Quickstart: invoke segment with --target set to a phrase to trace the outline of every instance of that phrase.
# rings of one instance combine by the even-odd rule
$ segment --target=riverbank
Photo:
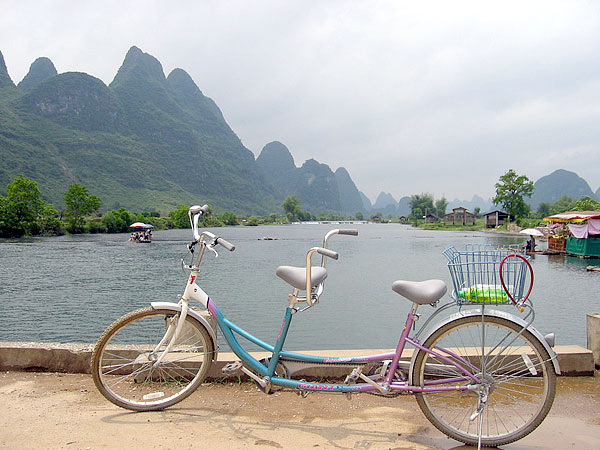
[[[29,371],[76,373],[90,373],[90,362],[93,344],[67,344],[23,342],[0,342],[0,371],[12,370]],[[554,350],[558,356],[562,376],[589,376],[594,374],[594,356],[591,350],[575,345],[556,345]],[[361,349],[359,350],[336,350],[304,351],[300,352],[316,356],[342,357],[361,356],[391,352],[394,349]],[[221,370],[226,365],[239,360],[235,354],[228,352],[219,352],[218,359],[211,367],[207,377],[212,380],[221,380],[225,378]],[[348,369],[325,366],[318,366],[303,372],[304,377],[342,378],[347,375]],[[271,353],[263,352],[250,352],[258,360],[269,357]],[[403,353],[403,359],[410,360],[412,353],[412,349],[406,349]],[[237,374],[228,376],[233,379],[237,378]]]
[[[266,396],[250,383],[205,384],[186,400],[164,411],[144,413],[130,412],[112,405],[98,393],[89,375],[44,373],[5,372],[0,375],[0,421],[3,425],[0,441],[0,448],[57,449],[122,449],[143,448],[162,449],[185,448],[212,449],[308,449],[357,448],[380,449],[447,449],[470,448],[446,437],[428,422],[411,396],[386,399],[371,395],[355,395],[349,399],[342,395],[314,393],[304,399],[291,392],[280,392]],[[559,378],[555,402],[548,416],[536,431],[518,442],[501,447],[506,450],[557,448],[600,449],[600,376],[579,378]]]

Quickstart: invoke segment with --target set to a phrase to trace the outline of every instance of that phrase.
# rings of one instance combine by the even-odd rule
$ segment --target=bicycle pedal
[[[362,374],[362,368],[354,368],[350,374],[345,378],[344,384],[348,385],[349,384],[354,384],[360,377],[361,372]]]
[[[239,361],[235,361],[237,362],[232,362],[225,365],[222,369],[222,373],[228,375],[234,374],[240,371],[242,367],[242,363]]]

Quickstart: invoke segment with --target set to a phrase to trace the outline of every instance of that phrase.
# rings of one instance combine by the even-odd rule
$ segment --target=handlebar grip
[[[318,248],[317,251],[320,254],[329,257],[333,259],[338,260],[339,256],[340,255],[336,252],[328,249],[322,248]]]
[[[344,229],[338,231],[338,234],[347,235],[358,236],[358,230],[356,229]]]
[[[202,213],[202,214],[206,213],[209,209],[210,208],[209,205],[206,204],[202,206],[196,205],[194,205],[189,208],[189,213],[191,214],[195,214]]]
[[[226,249],[230,251],[234,251],[235,249],[235,245],[232,244],[224,239],[220,237],[219,237],[216,239],[216,243],[222,246]]]

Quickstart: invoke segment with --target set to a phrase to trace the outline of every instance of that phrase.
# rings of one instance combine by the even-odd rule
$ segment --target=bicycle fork
[[[188,310],[189,304],[187,300],[181,300],[181,310],[179,314],[179,319],[175,320],[176,315],[171,319],[167,329],[161,340],[150,354],[148,358],[151,362],[163,345],[168,342],[166,347],[154,361],[151,368],[156,368],[170,351],[177,339],[184,325]]]

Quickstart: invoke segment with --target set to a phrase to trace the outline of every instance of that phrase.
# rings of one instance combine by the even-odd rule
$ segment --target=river
[[[185,285],[186,275],[179,266],[191,234],[189,230],[154,231],[154,242],[145,245],[127,242],[128,234],[79,235],[11,240],[0,239],[0,311],[3,319],[0,336],[2,341],[94,342],[111,321],[130,310],[148,305],[152,301],[177,301]],[[329,246],[340,253],[340,260],[328,262],[328,279],[319,305],[294,317],[285,348],[292,350],[361,348],[394,348],[410,303],[390,290],[392,282],[397,279],[418,280],[438,278],[451,283],[442,251],[451,246],[461,249],[468,243],[500,245],[525,243],[526,237],[477,232],[428,231],[397,224],[358,224],[359,237],[334,235]],[[303,266],[307,249],[321,244],[324,235],[330,228],[346,228],[350,225],[298,225],[218,228],[210,230],[237,245],[232,253],[220,248],[218,260],[207,253],[198,282],[229,318],[264,341],[273,342],[279,330],[290,290],[287,284],[274,275],[278,265]],[[557,332],[557,344],[586,345],[586,313],[600,311],[598,295],[600,273],[586,271],[586,265],[600,265],[600,260],[582,260],[570,257],[536,255],[532,262],[535,274],[535,284],[532,295],[536,312],[535,326],[543,333]],[[426,316],[434,309],[425,305],[421,309]]]

